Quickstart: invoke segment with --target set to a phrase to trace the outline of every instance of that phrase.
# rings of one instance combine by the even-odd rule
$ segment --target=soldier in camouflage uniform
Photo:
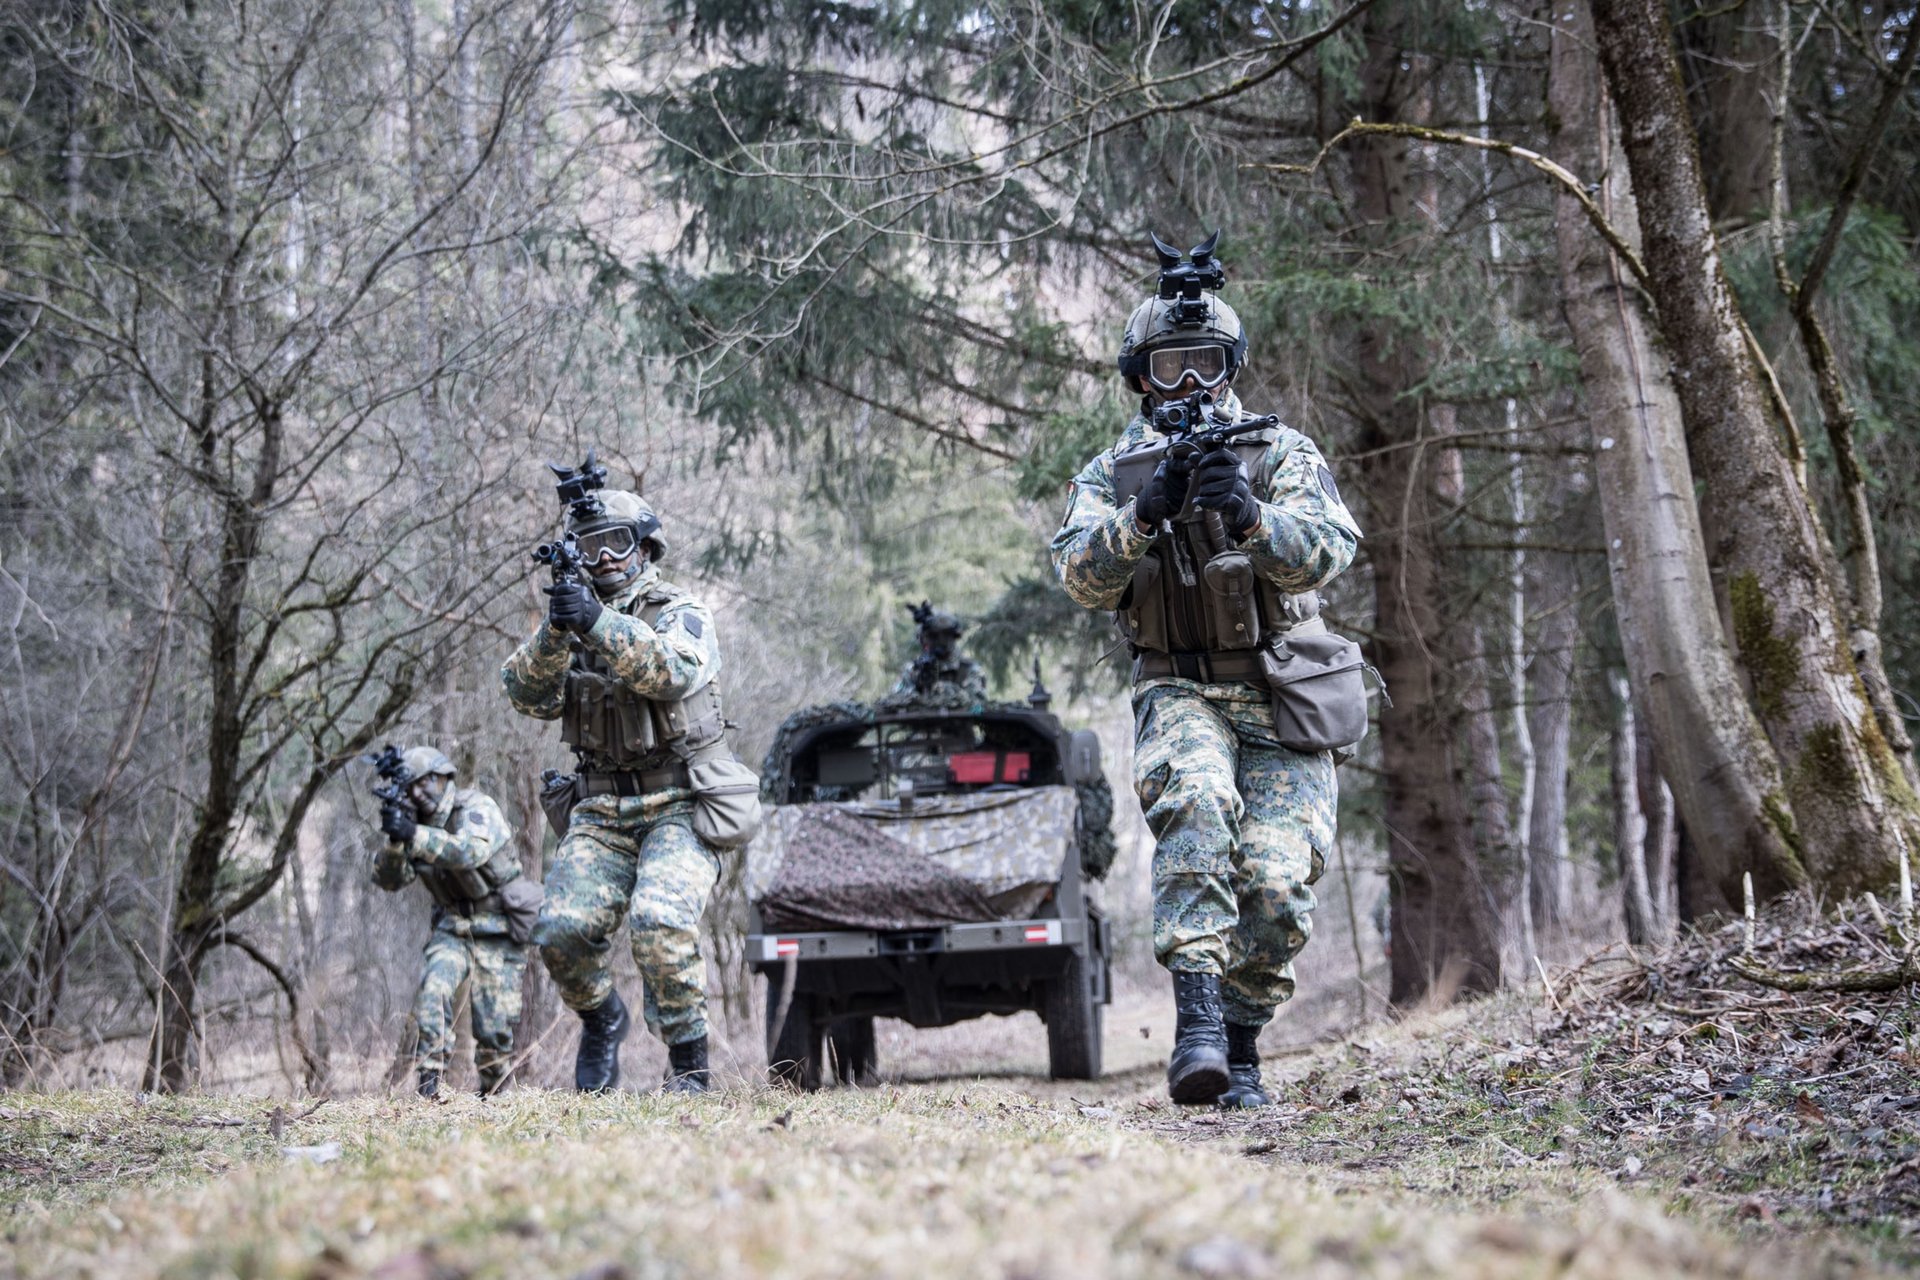
[[[642,497],[612,489],[601,493],[599,514],[570,513],[568,520],[592,583],[550,586],[549,616],[506,662],[501,676],[514,709],[535,718],[557,719],[579,762],[574,807],[546,878],[546,898],[534,936],[562,999],[582,1020],[575,1085],[584,1092],[612,1089],[619,1081],[618,1049],[629,1028],[629,1015],[611,977],[611,940],[624,921],[643,984],[643,1017],[669,1048],[668,1090],[696,1093],[710,1089],[704,959],[699,944],[699,921],[721,870],[716,851],[695,834],[688,760],[724,745],[719,689],[720,654],[712,616],[699,599],[661,579],[657,563],[667,550],[659,519]]]
[[[1156,842],[1153,866],[1155,956],[1174,974],[1178,1031],[1168,1070],[1170,1093],[1177,1102],[1265,1106],[1257,1034],[1295,989],[1291,961],[1308,940],[1315,882],[1334,836],[1337,792],[1332,751],[1303,752],[1281,747],[1256,645],[1321,628],[1315,590],[1349,566],[1360,535],[1315,444],[1283,425],[1238,438],[1235,445],[1183,460],[1149,421],[1154,406],[1208,390],[1217,421],[1238,422],[1242,413],[1228,383],[1244,359],[1246,340],[1237,316],[1217,298],[1194,291],[1184,314],[1164,289],[1129,318],[1121,347],[1119,369],[1143,404],[1115,446],[1090,462],[1073,481],[1066,516],[1052,543],[1052,560],[1067,592],[1084,607],[1113,611],[1134,656],[1135,787]],[[1234,604],[1214,589],[1213,559],[1222,553],[1201,534],[1206,513],[1214,513],[1253,590]],[[1164,274],[1180,258],[1160,245]]]
[[[989,696],[984,672],[978,663],[958,651],[958,640],[966,626],[954,614],[933,609],[929,600],[911,608],[916,622],[920,653],[907,667],[886,699],[889,704],[910,701],[965,705],[983,704]]]
[[[469,988],[477,1070],[483,1095],[503,1088],[509,1075],[514,1029],[521,1015],[526,939],[515,942],[501,890],[521,875],[511,848],[511,831],[496,801],[480,791],[453,787],[454,767],[445,755],[430,747],[414,746],[401,757],[413,780],[406,793],[412,809],[396,803],[383,806],[381,825],[390,842],[375,856],[371,879],[383,890],[397,891],[416,881],[426,887],[434,903],[433,929],[424,951],[425,966],[415,1003],[417,1088],[422,1097],[435,1098],[454,1043],[455,996],[463,981]]]

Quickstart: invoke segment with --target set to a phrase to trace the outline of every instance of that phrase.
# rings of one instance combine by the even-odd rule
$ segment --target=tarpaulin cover
[[[903,929],[1029,917],[1057,882],[1075,837],[1076,792],[1069,786],[922,798],[903,812],[896,803],[855,801],[773,807],[747,853],[747,890],[768,929]]]

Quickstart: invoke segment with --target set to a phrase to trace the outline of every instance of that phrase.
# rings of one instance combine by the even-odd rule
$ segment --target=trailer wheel
[[[874,1019],[870,1016],[841,1019],[831,1024],[827,1031],[827,1052],[833,1075],[842,1083],[865,1087],[876,1085],[879,1081]]]
[[[1100,962],[1090,943],[1087,952],[1074,951],[1063,974],[1045,983],[1043,1014],[1047,1029],[1050,1077],[1054,1079],[1092,1080],[1101,1076],[1104,1007],[1095,1000],[1093,978],[1096,965]]]
[[[768,978],[766,1012],[766,1037],[769,1079],[774,1084],[807,1091],[817,1090],[821,1084],[821,1068],[824,1058],[825,1028],[816,1022],[811,998],[797,992],[788,1004],[783,1022],[774,1022],[780,1015],[784,987],[779,973]]]

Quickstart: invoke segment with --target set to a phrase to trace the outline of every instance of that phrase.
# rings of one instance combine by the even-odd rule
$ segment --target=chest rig
[[[1164,530],[1141,558],[1114,617],[1134,656],[1134,680],[1171,675],[1202,682],[1263,681],[1259,650],[1318,616],[1318,599],[1313,591],[1294,596],[1278,589],[1254,567],[1250,556],[1233,548],[1233,533],[1217,543],[1207,527],[1207,513],[1190,509],[1173,518],[1171,535]],[[1113,460],[1116,507],[1140,495],[1173,442],[1161,438],[1118,453]],[[1270,500],[1263,463],[1278,433],[1269,431],[1238,438],[1229,445],[1246,466],[1256,500]]]
[[[413,863],[414,873],[439,909],[461,916],[502,909],[497,890],[521,874],[521,869],[510,846],[504,845],[493,850],[487,862],[476,868],[450,868],[419,861]],[[444,830],[451,834],[458,834],[466,816],[464,806],[457,801],[445,821]]]
[[[699,751],[722,741],[725,727],[717,681],[711,681],[681,700],[657,700],[639,694],[614,675],[606,660],[575,637],[571,640],[572,658],[565,682],[565,697],[561,719],[561,739],[575,752],[582,776],[615,775],[616,781],[605,789],[622,794],[636,794],[666,786],[686,786],[687,762]],[[682,597],[682,592],[658,586],[627,606],[629,614],[652,627],[666,606]]]

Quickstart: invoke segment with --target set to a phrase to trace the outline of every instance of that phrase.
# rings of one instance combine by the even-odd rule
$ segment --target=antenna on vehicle
[[[1039,657],[1035,656],[1033,663],[1034,685],[1027,698],[1029,706],[1038,711],[1045,711],[1050,705],[1052,698],[1051,694],[1042,681]]]

